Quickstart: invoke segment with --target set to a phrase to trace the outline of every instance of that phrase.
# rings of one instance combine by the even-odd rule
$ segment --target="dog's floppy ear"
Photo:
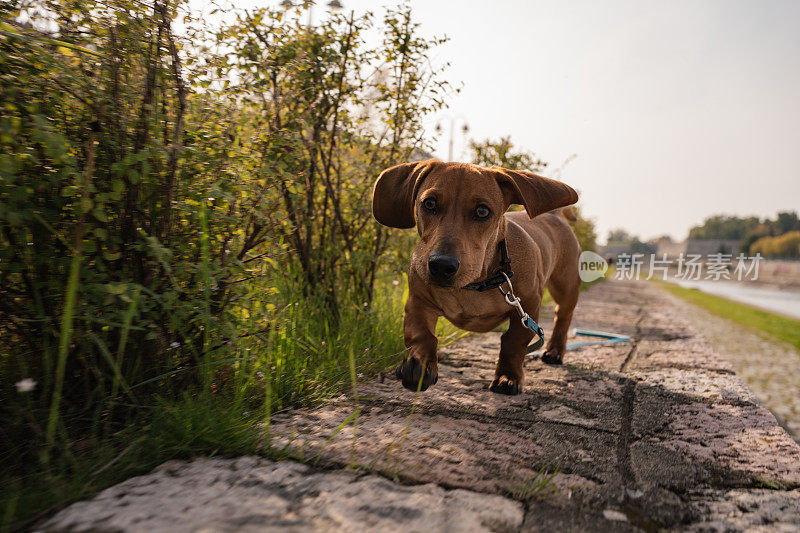
[[[374,218],[383,225],[395,228],[410,228],[416,225],[414,214],[414,200],[420,184],[429,171],[435,160],[428,160],[414,163],[405,163],[388,168],[381,173],[374,184],[372,203],[372,209]]]
[[[492,167],[497,181],[510,203],[523,205],[530,218],[555,209],[576,203],[579,199],[576,191],[564,183],[537,175],[531,172],[510,170],[499,167]]]

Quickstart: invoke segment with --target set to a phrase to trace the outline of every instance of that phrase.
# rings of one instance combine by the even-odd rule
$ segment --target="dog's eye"
[[[487,206],[483,205],[479,205],[475,210],[474,218],[477,220],[486,220],[491,214],[491,210]]]
[[[436,199],[432,197],[428,197],[422,201],[422,207],[427,211],[431,213],[433,213],[436,211],[437,205]]]

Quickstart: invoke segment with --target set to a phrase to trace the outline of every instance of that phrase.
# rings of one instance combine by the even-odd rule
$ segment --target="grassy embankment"
[[[287,305],[283,328],[269,339],[267,351],[256,354],[251,352],[249,339],[242,339],[239,346],[222,356],[222,360],[237,360],[241,368],[227,377],[233,382],[226,393],[204,390],[173,394],[167,390],[138,406],[140,414],[125,427],[108,436],[89,434],[81,441],[71,443],[68,459],[28,473],[14,472],[1,476],[0,501],[0,531],[11,531],[27,527],[74,501],[89,497],[106,487],[133,476],[145,473],[166,460],[202,456],[255,454],[277,459],[285,457],[286,451],[270,447],[269,422],[272,414],[297,406],[312,406],[350,390],[354,382],[372,379],[379,372],[396,364],[404,357],[402,334],[402,309],[408,293],[404,285],[394,287],[390,279],[380,282],[380,296],[368,311],[351,305],[341,314],[339,327],[334,333],[328,324],[315,319],[313,305],[301,298],[296,305]],[[436,325],[441,346],[466,334],[443,319]],[[259,364],[247,364],[245,354],[250,354]],[[292,457],[302,461],[310,458]]]
[[[773,313],[745,304],[737,302],[721,297],[705,293],[696,289],[689,289],[665,282],[657,282],[659,286],[676,296],[690,303],[702,308],[715,315],[735,322],[743,327],[775,340],[788,343],[800,350],[800,321]]]

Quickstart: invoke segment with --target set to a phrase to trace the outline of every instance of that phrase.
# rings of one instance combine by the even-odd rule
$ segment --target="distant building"
[[[600,247],[600,255],[610,263],[615,262],[618,256],[622,254],[631,254],[631,248],[630,244],[611,244]]]
[[[674,242],[664,239],[654,242],[656,259],[661,259],[666,255],[667,259],[673,260],[683,255],[700,255],[705,259],[709,255],[721,253],[728,254],[735,257],[740,251],[740,241],[727,239],[690,239],[680,242]],[[614,260],[621,254],[634,254],[630,244],[611,244],[601,248],[601,255],[607,260]]]
[[[657,244],[656,255],[659,260],[665,256],[669,259],[673,259],[678,257],[686,252],[686,241],[680,242],[674,242],[665,240],[661,240]]]
[[[740,250],[740,240],[722,239],[688,239],[686,242],[686,248],[685,252],[687,255],[691,254],[705,256],[718,253],[734,255],[738,254]]]
[[[718,253],[727,254],[734,256],[738,254],[740,250],[740,241],[727,239],[689,239],[678,243],[662,241],[658,243],[656,252],[658,259],[666,255],[668,259],[674,259],[682,255],[699,255],[705,257],[709,255]]]
[[[423,161],[431,159],[437,159],[435,156],[424,150],[415,147],[409,157],[409,162],[416,162]]]

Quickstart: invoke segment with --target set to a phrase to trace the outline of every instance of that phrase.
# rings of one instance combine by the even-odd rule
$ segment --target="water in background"
[[[751,305],[780,314],[800,319],[800,291],[762,287],[750,284],[727,281],[694,280],[689,281],[672,278],[668,281],[676,283],[681,287],[697,289],[701,291]]]

